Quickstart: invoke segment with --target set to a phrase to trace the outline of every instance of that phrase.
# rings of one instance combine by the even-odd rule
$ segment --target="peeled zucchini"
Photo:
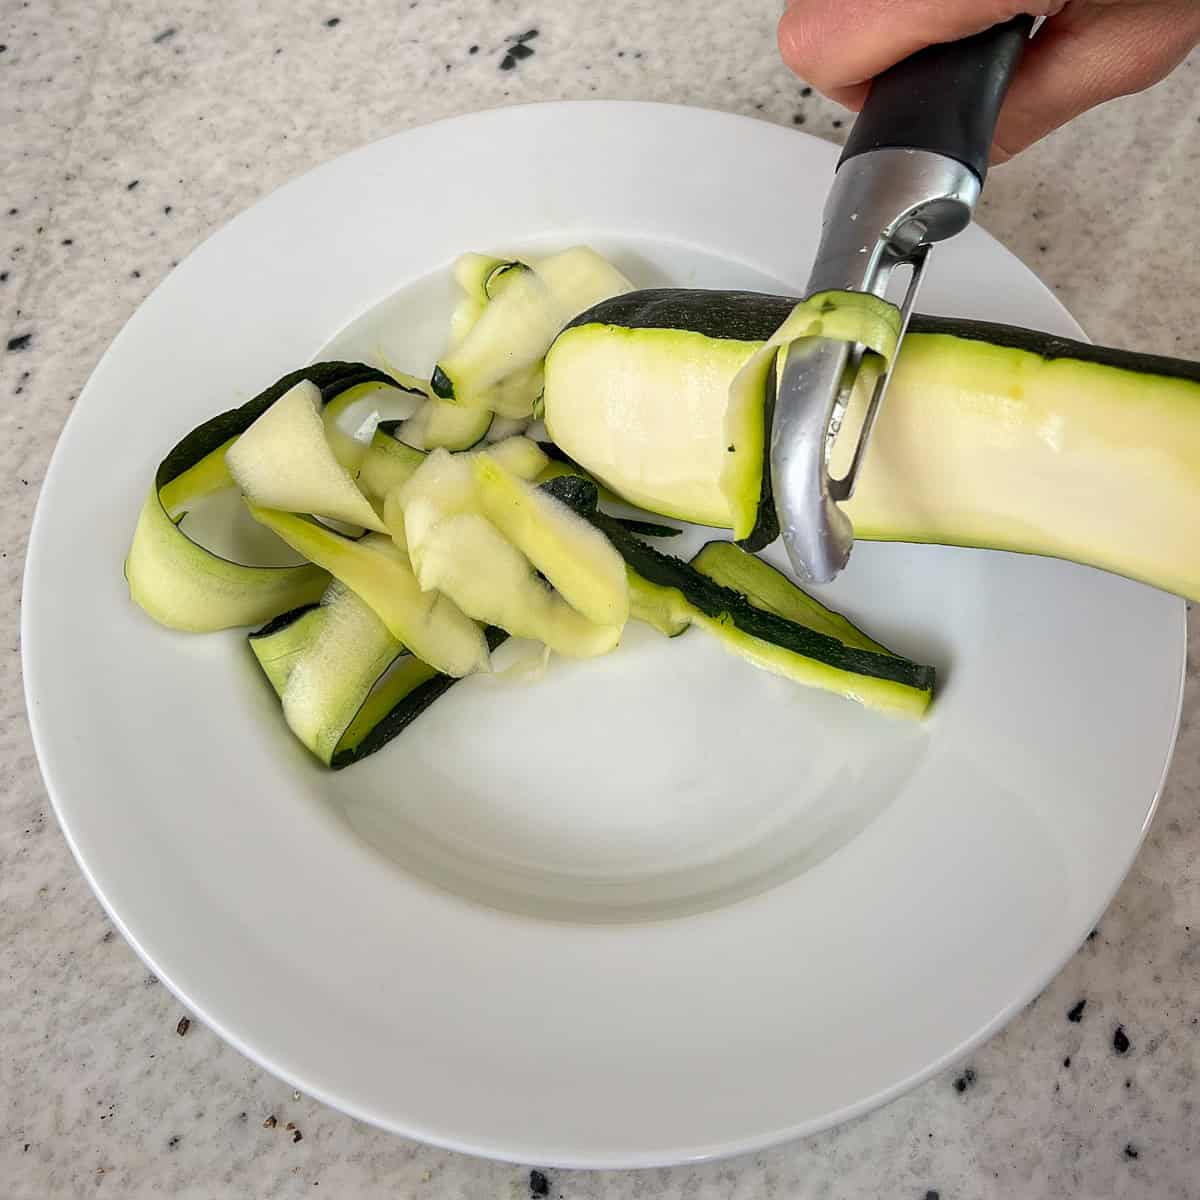
[[[234,485],[225,463],[226,451],[265,411],[298,383],[306,380],[316,385],[325,404],[358,385],[373,383],[392,384],[389,376],[364,364],[333,361],[315,364],[290,373],[246,403],[204,422],[180,441],[157,467],[154,483],[139,516],[124,570],[132,599],[160,625],[193,632],[209,632],[232,627],[261,624],[282,612],[316,601],[328,582],[327,572],[311,564],[278,568],[241,565],[219,556],[191,540],[180,523],[198,499]]]
[[[1105,569],[1195,600],[1200,594],[1200,364],[1101,348],[1024,329],[915,315],[903,342],[852,500],[843,506],[859,539],[963,545],[1058,557]],[[796,308],[794,299],[745,293],[663,290],[616,297],[582,315],[558,337],[546,360],[545,423],[557,445],[619,496],[652,511],[746,533],[770,486],[762,457],[770,402],[770,371],[754,401],[730,393],[737,378]],[[868,398],[866,388],[857,389],[834,449],[832,471],[842,473]]]

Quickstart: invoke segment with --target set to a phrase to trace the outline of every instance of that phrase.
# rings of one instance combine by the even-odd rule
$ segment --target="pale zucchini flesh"
[[[473,461],[474,480],[483,513],[515,549],[519,550],[573,609],[596,624],[623,626],[629,616],[629,597],[623,560],[603,534],[560,502],[505,469],[491,454],[483,453]]]
[[[292,512],[308,513],[383,532],[382,523],[346,467],[336,458],[322,419],[320,390],[310,381],[302,380],[281,397],[256,420],[226,452],[226,462],[233,479],[247,499],[260,507]]]
[[[422,590],[406,555],[386,536],[371,534],[359,540],[350,539],[306,517],[262,508],[247,502],[252,515],[310,561],[322,567],[358,595],[375,612],[394,638],[439,671],[458,677],[490,668],[484,632],[446,596]]]
[[[542,360],[558,332],[577,314],[608,297],[631,290],[632,285],[614,268],[588,247],[576,247],[536,264],[506,263],[481,258],[464,264],[460,277],[469,297],[480,303],[479,289],[483,287],[483,307],[471,327],[438,362],[431,379],[432,392],[438,397],[468,407],[487,409],[515,419],[532,414],[543,389]]]
[[[421,585],[452,598],[462,611],[488,625],[497,626],[516,636],[538,640],[563,657],[586,658],[608,653],[620,642],[621,624],[598,624],[583,617],[536,575],[527,558],[483,516],[472,512],[463,512],[439,520],[425,537],[418,570]]]

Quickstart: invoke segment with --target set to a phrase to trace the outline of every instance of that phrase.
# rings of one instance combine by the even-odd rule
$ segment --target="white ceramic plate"
[[[1178,723],[1183,663],[1183,603],[1123,580],[1056,562],[948,549],[861,545],[831,594],[879,637],[942,670],[941,698],[924,729],[897,725],[751,670],[697,632],[673,643],[636,629],[615,656],[588,664],[557,664],[539,686],[465,681],[381,755],[338,776],[322,772],[291,741],[237,634],[192,638],[156,629],[127,600],[120,564],[155,463],[182,433],[336,342],[427,369],[449,309],[446,266],[459,251],[588,241],[613,254],[638,283],[798,288],[804,276],[836,151],[811,137],[731,116],[656,105],[596,103],[509,108],[417,129],[340,158],[274,193],[208,241],[162,284],[115,341],[75,407],[45,483],[30,546],[23,627],[28,702],[41,764],[63,828],[95,891],[138,952],[194,1012],[267,1069],[351,1114],[414,1137],[494,1157],[578,1167],[659,1164],[747,1150],[828,1126],[894,1097],[994,1032],[1043,986],[1088,932],[1128,869],[1152,812]],[[922,307],[1075,334],[1077,327],[1032,273],[975,229],[939,253]]]

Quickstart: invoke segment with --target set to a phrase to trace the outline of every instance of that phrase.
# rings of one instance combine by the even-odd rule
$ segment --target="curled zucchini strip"
[[[375,753],[400,733],[458,680],[440,673],[404,649],[373,612],[355,593],[334,581],[318,604],[295,609],[248,636],[250,648],[280,701],[286,723],[299,741],[325,766],[340,770]],[[495,649],[508,636],[498,630],[488,630],[489,647]]]
[[[632,290],[630,282],[592,249],[580,245],[532,265],[479,255],[464,255],[455,266],[455,276],[466,295],[456,318],[451,344],[431,375],[431,392],[441,400],[469,408],[488,410],[508,419],[524,419],[533,415],[544,387],[543,359],[557,334],[572,318],[602,300]]]
[[[888,363],[895,353],[899,334],[900,311],[892,304],[875,296],[860,293],[822,292],[801,301],[769,340],[744,365],[731,384],[725,422],[726,441],[737,445],[740,453],[728,455],[719,486],[729,503],[735,540],[746,540],[750,549],[759,549],[774,540],[779,533],[769,486],[769,469],[763,469],[769,450],[767,442],[773,404],[772,376],[785,357],[788,344],[802,337],[819,336],[862,343],[869,354]]]
[[[124,569],[131,597],[152,619],[167,627],[195,633],[264,623],[279,613],[316,601],[329,580],[326,572],[310,563],[291,567],[256,567],[233,562],[195,543],[179,525],[190,507],[202,498],[234,485],[225,463],[225,452],[274,402],[304,380],[316,385],[325,404],[359,384],[393,382],[388,375],[364,364],[333,361],[315,364],[290,373],[243,405],[227,411],[203,423],[181,440],[160,464],[138,520]]]

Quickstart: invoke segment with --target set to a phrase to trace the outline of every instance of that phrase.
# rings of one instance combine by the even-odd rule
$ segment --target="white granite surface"
[[[249,1196],[530,1197],[531,1170],[458,1157],[380,1133],[292,1091],[254,1066],[185,1014],[112,930],[72,860],[53,818],[31,749],[19,686],[18,603],[23,552],[40,481],[62,423],[98,357],[144,296],[201,239],[280,182],[357,144],[436,117],[512,102],[588,96],[669,100],[732,110],[839,138],[844,114],[804,90],[779,63],[772,36],[779,0],[650,3],[645,0],[258,0],[0,0],[0,129],[4,130],[0,218],[0,778],[0,1196]],[[600,1175],[549,1171],[548,1195],[573,1200],[625,1197],[791,1198],[1200,1197],[1200,690],[1195,687],[1200,641],[1192,637],[1192,682],[1175,766],[1148,843],[1099,930],[1039,1000],[959,1071],[934,1080],[886,1109],[841,1130],[748,1158],[694,1168]],[[991,177],[981,219],[1046,279],[1097,340],[1199,358],[1200,55],[1163,86],[1090,115]],[[533,55],[500,71],[507,38],[537,28]],[[1118,1025],[1131,1043],[1122,1055],[1113,1046]]]

